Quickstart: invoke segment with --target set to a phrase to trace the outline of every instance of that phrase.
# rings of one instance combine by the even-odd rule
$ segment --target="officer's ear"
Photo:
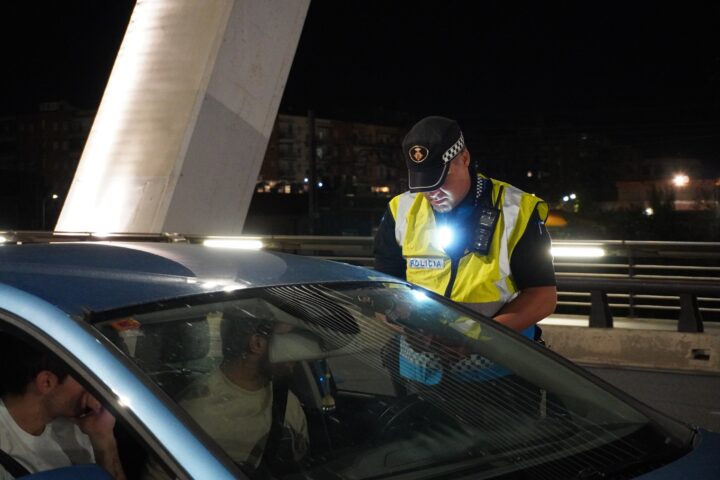
[[[461,164],[464,168],[468,168],[470,164],[471,160],[469,150],[465,147],[462,152],[458,155],[458,159]]]

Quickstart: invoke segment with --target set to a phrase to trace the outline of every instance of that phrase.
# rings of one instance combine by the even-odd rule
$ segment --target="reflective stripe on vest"
[[[501,213],[488,255],[467,254],[460,259],[450,298],[488,316],[492,316],[506,303],[513,299],[518,293],[511,276],[510,258],[515,247],[527,227],[530,217],[537,206],[542,220],[547,216],[547,208],[540,199],[503,182],[493,180],[492,198],[494,203],[502,184],[504,188],[501,203]],[[396,226],[395,234],[406,261],[407,280],[443,295],[450,281],[451,260],[438,245],[435,237],[436,229],[434,214],[430,204],[423,195],[406,192],[394,198],[390,204]]]
[[[390,205],[391,212],[395,220],[395,237],[398,245],[402,245],[404,240],[404,235],[407,228],[407,214],[417,195],[416,193],[405,192],[407,193],[395,197],[391,200]]]

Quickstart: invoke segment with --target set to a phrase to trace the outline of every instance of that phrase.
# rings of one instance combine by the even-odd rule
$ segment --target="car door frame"
[[[157,386],[147,379],[139,368],[123,355],[121,351],[95,329],[80,319],[71,316],[48,302],[16,288],[0,284],[0,329],[30,339],[55,354],[72,369],[78,381],[90,389],[126,426],[134,431],[144,443],[178,479],[203,478],[232,479],[245,477],[241,470],[216,446],[214,441],[194,426],[193,420]]]

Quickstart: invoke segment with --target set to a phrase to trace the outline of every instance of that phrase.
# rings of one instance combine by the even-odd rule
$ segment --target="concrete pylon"
[[[176,233],[230,235],[241,232],[309,4],[307,0],[138,0],[55,231]]]

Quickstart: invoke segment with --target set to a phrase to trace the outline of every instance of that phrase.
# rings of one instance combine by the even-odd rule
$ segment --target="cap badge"
[[[410,148],[409,155],[412,161],[416,163],[420,163],[424,161],[428,157],[429,153],[428,148],[421,146],[417,145]]]

